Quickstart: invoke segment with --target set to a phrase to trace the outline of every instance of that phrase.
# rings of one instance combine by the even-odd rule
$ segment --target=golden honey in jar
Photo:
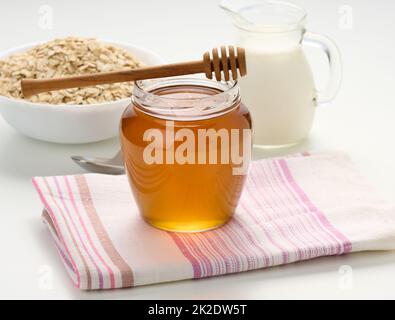
[[[229,221],[235,212],[244,184],[251,156],[251,119],[247,108],[241,103],[239,89],[236,82],[218,82],[206,79],[170,78],[158,80],[149,80],[137,82],[134,88],[132,103],[124,112],[121,122],[120,132],[126,172],[136,201],[142,216],[149,224],[161,229],[178,232],[199,232],[219,227]]]

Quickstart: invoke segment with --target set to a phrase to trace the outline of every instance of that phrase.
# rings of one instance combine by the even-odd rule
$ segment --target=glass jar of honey
[[[177,232],[199,232],[219,227],[229,221],[235,212],[242,191],[251,157],[251,119],[248,110],[241,102],[239,88],[236,82],[219,82],[211,80],[195,78],[176,78],[135,82],[131,106],[126,109],[121,120],[120,133],[126,172],[136,201],[142,216],[148,223],[160,229]]]

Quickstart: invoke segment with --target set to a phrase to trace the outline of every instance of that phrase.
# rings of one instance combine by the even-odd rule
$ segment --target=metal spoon
[[[125,171],[122,153],[120,150],[114,157],[110,159],[98,158],[78,156],[71,156],[71,159],[80,166],[89,172],[106,174],[117,175],[124,174]]]

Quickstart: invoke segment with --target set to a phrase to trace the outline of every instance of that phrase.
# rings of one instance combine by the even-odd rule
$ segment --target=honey
[[[195,232],[209,230],[223,225],[233,216],[241,194],[246,175],[245,171],[237,172],[237,168],[248,168],[249,158],[242,156],[250,152],[251,142],[245,137],[251,128],[251,120],[248,110],[240,101],[237,84],[227,85],[208,80],[176,79],[167,83],[156,80],[156,85],[142,88],[143,84],[137,84],[134,93],[133,102],[124,113],[121,123],[120,133],[126,171],[134,196],[143,218],[150,224],[161,229],[179,232]],[[211,140],[208,133],[216,135]]]

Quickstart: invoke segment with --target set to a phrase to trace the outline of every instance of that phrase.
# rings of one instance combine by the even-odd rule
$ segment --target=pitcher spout
[[[249,7],[251,7],[262,2],[262,1],[253,0],[249,1],[241,0],[222,0],[219,4],[220,8],[224,10],[233,20],[236,25],[246,25],[251,24],[251,21],[250,21],[244,16],[242,12],[244,8]]]

